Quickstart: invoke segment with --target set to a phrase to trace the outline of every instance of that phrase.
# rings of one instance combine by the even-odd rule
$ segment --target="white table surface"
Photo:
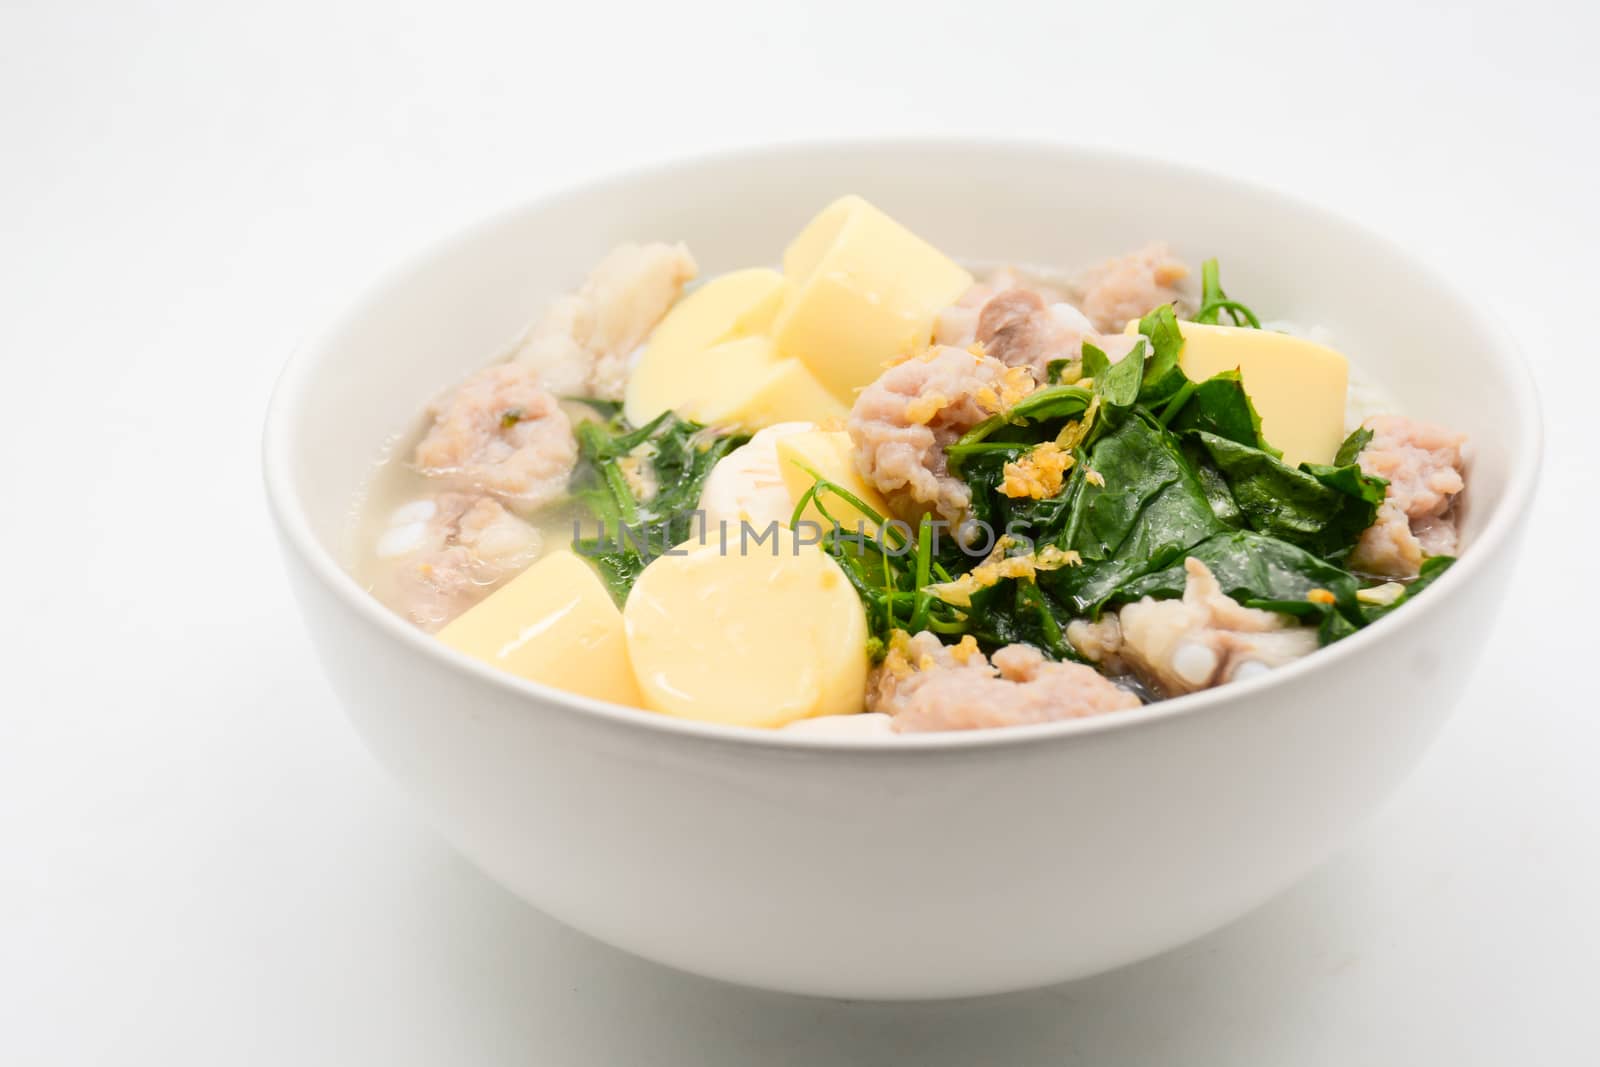
[[[0,10],[0,449],[7,483],[0,592],[0,1062],[7,1064],[1293,1064],[1569,1064],[1600,1058],[1600,706],[1594,684],[1596,478],[1599,99],[1593,3],[1393,3],[1069,4],[514,5],[97,3],[8,0]],[[676,974],[599,946],[528,909],[471,869],[425,829],[360,748],[314,666],[275,559],[256,468],[259,426],[270,384],[295,337],[392,256],[499,205],[626,164],[753,141],[839,134],[954,132],[1052,137],[1163,155],[1285,187],[1379,227],[1470,281],[1518,329],[1544,381],[1551,447],[1527,560],[1469,696],[1416,774],[1351,849],[1279,901],[1200,943],[1122,972],[1038,993],[954,1005],[894,1006],[816,1002],[743,991]]]

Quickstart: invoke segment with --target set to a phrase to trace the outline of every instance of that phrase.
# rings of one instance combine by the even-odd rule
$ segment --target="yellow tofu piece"
[[[1179,327],[1185,342],[1178,362],[1189,378],[1198,382],[1224,371],[1239,370],[1244,388],[1262,419],[1262,434],[1273,447],[1282,450],[1284,463],[1294,466],[1302,462],[1331,463],[1343,439],[1349,363],[1341,353],[1306,339],[1272,331],[1240,327],[1180,322]],[[1137,333],[1137,322],[1128,324],[1127,333]]]
[[[646,707],[673,716],[736,725],[774,727],[813,716],[852,713],[862,710],[869,666],[865,611],[839,564],[815,546],[801,543],[793,531],[776,527],[762,544],[741,541],[690,543],[651,562],[637,580],[623,609],[629,656]]]
[[[693,390],[678,409],[689,418],[708,425],[734,425],[752,431],[779,423],[796,421],[817,422],[845,417],[848,408],[822,385],[800,360],[779,357],[769,338],[749,337],[726,342],[706,350],[698,361],[686,361],[696,367]]]
[[[667,410],[678,410],[697,384],[696,375],[705,371],[699,361],[705,350],[731,339],[764,333],[771,325],[787,288],[784,278],[776,271],[763,267],[725,273],[695,289],[674,306],[655,328],[625,390],[624,411],[629,420],[639,426]]]
[[[817,431],[793,433],[776,441],[778,467],[793,504],[797,504],[816,481],[809,470],[844,488],[882,516],[891,515],[889,507],[878,491],[867,483],[858,471],[853,454],[853,443],[847,431]],[[859,527],[870,534],[877,526],[870,517],[838,496],[830,493],[824,496],[823,504],[845,533],[855,533]],[[812,500],[801,515],[801,519],[816,523],[826,532],[832,527]]]
[[[633,707],[645,706],[628,659],[622,616],[596,572],[576,554],[563,550],[551,553],[441,629],[436,637],[447,645],[515,675],[581,695]]]
[[[972,283],[971,274],[859,196],[846,196],[826,207],[786,249],[782,263],[790,285],[771,329],[780,354],[803,361],[827,389],[846,402],[853,401],[854,391],[875,379],[889,360],[920,351],[930,344],[936,312],[957,300]]]

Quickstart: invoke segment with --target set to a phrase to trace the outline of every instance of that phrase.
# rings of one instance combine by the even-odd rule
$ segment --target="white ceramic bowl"
[[[328,677],[372,750],[458,849],[533,905],[605,942],[674,967],[752,986],[845,998],[929,998],[992,993],[1089,975],[1180,945],[1254,908],[1324,859],[1412,767],[1469,679],[1516,556],[1539,465],[1540,423],[1531,379],[1511,340],[1475,298],[1381,238],[1311,206],[1231,180],[1150,161],[1035,144],[926,141],[776,147],[673,164],[549,197],[483,222],[411,259],[362,295],[288,364],[273,400],[265,437],[266,482],[294,589]],[[1074,266],[1161,237],[1192,261],[1219,254],[1229,290],[1271,317],[1322,324],[1413,413],[1469,432],[1475,444],[1462,561],[1417,602],[1332,648],[1262,678],[1111,717],[1036,727],[855,742],[698,724],[597,703],[505,676],[443,647],[385,611],[345,572],[343,537],[353,500],[381,445],[441,388],[505,350],[540,306],[621,240],[686,239],[707,275],[770,261],[818,207],[845,191],[861,193],[956,257]]]

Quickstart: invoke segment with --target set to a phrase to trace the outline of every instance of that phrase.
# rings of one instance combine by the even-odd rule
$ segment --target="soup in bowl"
[[[1469,299],[1384,241],[1313,208],[1240,184],[1159,164],[1045,146],[946,143],[778,148],[683,164],[556,196],[482,224],[398,269],[295,357],[275,396],[266,443],[268,485],[296,588],[328,674],[366,739],[458,848],[535,905],[603,940],[678,967],[742,983],[831,996],[930,997],[996,992],[1088,974],[1179,944],[1257,904],[1322,858],[1413,762],[1461,687],[1505,582],[1538,464],[1534,392],[1509,340]]]

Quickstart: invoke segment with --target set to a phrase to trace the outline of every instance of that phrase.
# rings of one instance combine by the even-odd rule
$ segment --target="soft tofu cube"
[[[731,339],[761,334],[769,328],[785,293],[786,282],[778,272],[764,267],[730,272],[709,281],[680,300],[653,331],[638,364],[627,383],[623,411],[633,424],[642,425],[666,410],[677,410],[691,397],[706,369],[702,361],[705,351]]]
[[[1262,419],[1262,432],[1269,444],[1283,452],[1284,462],[1294,466],[1302,462],[1331,463],[1343,439],[1349,363],[1341,353],[1301,337],[1253,328],[1180,322],[1179,327],[1185,342],[1178,363],[1191,380],[1201,381],[1224,371],[1239,370],[1244,388]],[[1137,332],[1137,323],[1129,323],[1127,333]]]
[[[886,362],[921,350],[930,343],[936,312],[956,301],[972,283],[972,276],[942,253],[858,196],[845,196],[824,209],[788,247],[782,264],[790,286],[771,329],[780,354],[803,361],[825,388],[848,403],[856,390],[877,378]]]
[[[436,637],[451,647],[515,675],[573,693],[628,706],[644,706],[628,657],[622,616],[596,572],[576,554],[564,550],[551,553],[440,630]]]
[[[814,422],[845,418],[847,407],[829,392],[799,360],[780,357],[769,338],[749,337],[726,342],[706,350],[694,364],[696,380],[679,409],[688,417],[705,425],[736,426],[751,430],[793,421]]]

